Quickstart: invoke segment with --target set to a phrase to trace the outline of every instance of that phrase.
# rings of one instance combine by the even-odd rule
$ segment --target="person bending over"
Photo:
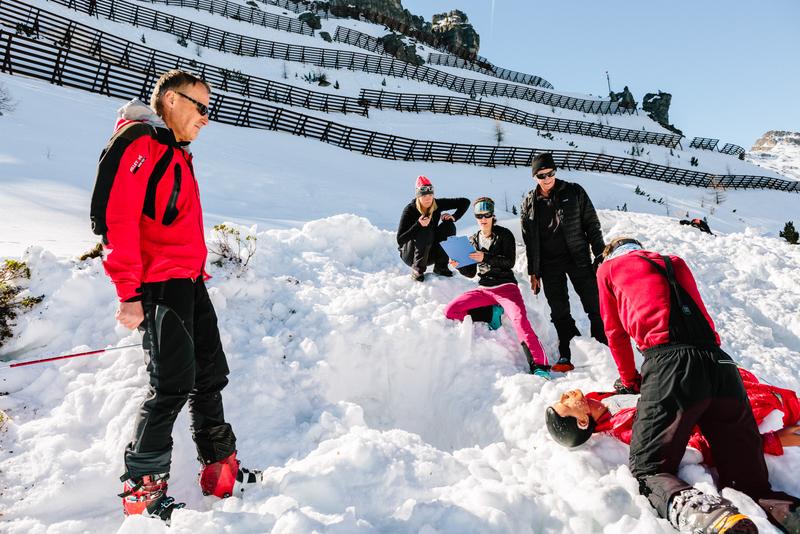
[[[703,493],[675,476],[695,425],[703,433],[718,471],[720,487],[731,487],[748,495],[763,508],[772,523],[788,532],[800,532],[800,499],[771,489],[764,457],[762,439],[740,374],[732,358],[720,348],[720,340],[698,290],[694,277],[683,259],[644,250],[640,242],[630,237],[612,240],[603,253],[604,260],[597,272],[601,312],[610,349],[620,374],[614,389],[621,393],[640,393],[630,439],[630,468],[639,483],[639,489],[661,516],[679,530],[710,532],[756,532],[755,525],[727,500]],[[632,337],[644,357],[641,375],[636,370],[631,342]]]

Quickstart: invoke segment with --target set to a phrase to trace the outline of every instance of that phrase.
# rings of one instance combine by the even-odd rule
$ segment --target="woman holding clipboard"
[[[466,315],[480,308],[500,306],[509,318],[521,344],[532,374],[549,379],[549,365],[543,348],[527,317],[525,306],[513,272],[516,256],[516,241],[511,231],[496,224],[493,199],[486,197],[481,197],[474,202],[474,214],[480,228],[477,233],[468,238],[475,250],[468,256],[477,263],[459,268],[458,261],[450,260],[450,264],[463,275],[472,278],[479,275],[479,288],[466,292],[455,299],[444,309],[446,318],[462,321]]]

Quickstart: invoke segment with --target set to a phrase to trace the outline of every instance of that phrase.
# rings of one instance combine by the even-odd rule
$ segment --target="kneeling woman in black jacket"
[[[479,308],[490,306],[500,306],[511,321],[517,336],[520,340],[532,373],[545,378],[549,378],[549,368],[544,350],[527,317],[525,306],[512,269],[516,258],[516,243],[512,232],[505,228],[497,225],[494,215],[494,202],[489,197],[481,197],[474,202],[474,213],[480,229],[477,233],[470,237],[470,242],[476,251],[469,256],[478,263],[458,269],[458,262],[451,260],[450,264],[457,268],[461,274],[471,278],[477,274],[479,278],[479,288],[468,291],[455,299],[446,307],[444,312],[447,318],[462,321],[467,314]]]
[[[403,210],[397,233],[397,241],[401,258],[412,270],[412,279],[420,282],[424,280],[424,274],[428,266],[434,264],[434,274],[450,277],[453,273],[447,268],[448,257],[439,243],[456,234],[455,221],[459,220],[469,207],[469,198],[446,198],[434,199],[433,185],[426,176],[418,176],[416,183],[416,197]],[[456,210],[454,214],[442,212],[452,209]]]

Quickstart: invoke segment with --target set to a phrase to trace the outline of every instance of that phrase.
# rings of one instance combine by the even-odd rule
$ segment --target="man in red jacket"
[[[241,469],[236,458],[236,438],[223,413],[221,391],[227,383],[228,367],[219,336],[217,319],[204,282],[204,267],[207,253],[199,192],[188,145],[208,123],[209,84],[187,72],[175,70],[163,74],[154,87],[150,108],[136,99],[121,108],[114,135],[101,155],[91,209],[93,230],[102,237],[105,248],[104,267],[114,284],[120,301],[116,317],[126,328],[142,330],[150,387],[135,422],[133,438],[123,454],[127,471],[123,477],[123,513],[156,516],[169,522],[173,510],[184,506],[166,495],[172,452],[172,427],[178,414],[188,399],[192,434],[202,466],[200,484],[204,493],[225,497],[260,479],[260,473]]]
[[[760,434],[740,375],[734,362],[720,347],[720,340],[701,298],[691,272],[682,258],[645,251],[640,242],[630,238],[620,238],[611,242],[603,252],[604,261],[597,272],[601,313],[610,349],[621,375],[614,387],[620,393],[641,393],[632,427],[630,447],[630,468],[639,483],[640,491],[676,529],[706,532],[756,532],[755,525],[727,500],[700,492],[675,475],[694,427],[698,426],[707,440],[719,474],[720,485],[731,487],[748,495],[762,507],[773,524],[789,532],[800,532],[800,499],[771,489]],[[631,337],[644,356],[641,375],[637,372],[630,342]]]

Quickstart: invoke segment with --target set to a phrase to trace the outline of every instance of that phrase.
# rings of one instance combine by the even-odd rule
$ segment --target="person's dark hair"
[[[197,76],[189,72],[177,69],[173,69],[166,72],[159,78],[155,85],[151,96],[150,105],[159,117],[164,117],[163,110],[162,99],[165,93],[170,90],[178,90],[188,86],[192,86],[199,83],[203,85],[210,94],[211,92],[211,87],[208,82]]]
[[[570,448],[578,446],[584,443],[590,438],[596,427],[596,421],[591,416],[589,419],[589,426],[585,429],[580,429],[576,418],[572,416],[563,417],[558,414],[553,407],[548,407],[545,416],[547,429],[555,441],[564,446]]]

